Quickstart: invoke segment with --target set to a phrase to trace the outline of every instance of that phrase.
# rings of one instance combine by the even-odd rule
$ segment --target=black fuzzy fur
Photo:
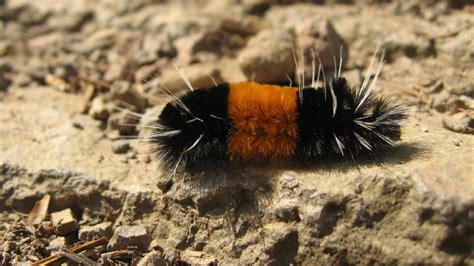
[[[356,90],[352,89],[344,78],[331,79],[331,84],[327,84],[328,89],[303,88],[303,103],[298,102],[298,137],[297,142],[296,157],[305,161],[315,161],[337,157],[346,157],[353,158],[358,155],[371,153],[383,147],[392,145],[379,136],[383,136],[394,142],[400,139],[400,123],[406,116],[404,112],[389,113],[399,106],[391,105],[386,99],[374,97],[371,93],[365,102],[356,110],[359,101]],[[337,109],[333,117],[333,100],[329,88],[332,85],[337,101]],[[354,122],[356,119],[372,125],[370,130]],[[356,133],[370,144],[370,149],[363,145],[355,135]],[[338,147],[335,137],[336,136],[344,146],[342,150]]]
[[[154,129],[151,135],[150,140],[156,153],[160,155],[163,166],[168,170],[175,169],[179,162],[179,168],[190,169],[197,168],[204,164],[226,162],[228,157],[227,142],[230,126],[230,122],[227,116],[227,112],[229,88],[229,84],[223,84],[218,86],[206,89],[200,89],[189,92],[180,98],[181,102],[189,109],[192,115],[181,107],[174,101],[167,104],[161,113],[158,120],[153,123],[165,127],[160,129]],[[170,130],[182,130],[179,134],[163,137],[153,137],[154,134],[160,134]],[[194,142],[203,134],[202,138],[196,146],[187,152],[183,152],[194,144]],[[202,122],[196,119],[201,118]]]

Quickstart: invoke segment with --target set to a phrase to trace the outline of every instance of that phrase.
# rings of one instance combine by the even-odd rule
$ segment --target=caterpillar
[[[401,123],[407,116],[405,108],[382,97],[375,96],[373,90],[381,71],[384,54],[380,58],[379,66],[373,77],[371,72],[376,58],[377,50],[372,59],[360,89],[353,89],[341,74],[342,58],[339,67],[335,64],[334,77],[327,82],[320,64],[315,82],[314,56],[312,67],[312,82],[310,86],[301,85],[297,87],[263,84],[254,82],[226,83],[206,88],[194,89],[181,71],[180,73],[190,90],[181,97],[176,97],[165,106],[158,118],[150,123],[151,132],[148,138],[154,153],[158,155],[163,167],[175,173],[178,169],[191,170],[208,165],[223,164],[234,162],[275,162],[287,160],[294,160],[313,163],[329,158],[353,158],[362,154],[371,154],[385,147],[393,146],[401,137]],[[321,71],[324,79],[323,84],[318,87]],[[304,70],[302,79],[304,84]]]

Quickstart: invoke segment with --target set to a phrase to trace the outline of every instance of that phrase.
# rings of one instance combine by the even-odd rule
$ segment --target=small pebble
[[[98,224],[91,226],[83,226],[79,231],[78,236],[80,240],[85,241],[89,241],[95,238],[97,238],[105,236],[105,237],[110,238],[112,234],[112,223],[110,222],[105,222],[103,223]]]
[[[299,205],[297,200],[293,199],[283,199],[274,207],[274,211],[277,217],[282,220],[286,222],[298,220],[298,205]]]
[[[80,122],[76,121],[75,121],[72,123],[73,127],[74,127],[81,130],[85,128],[84,127]]]
[[[151,162],[151,158],[149,154],[143,154],[145,155],[141,155],[138,157],[140,161],[144,162],[145,163],[149,163]]]
[[[442,122],[444,127],[449,130],[461,133],[470,134],[474,134],[474,120],[471,115],[470,115],[466,112],[460,112],[446,117],[444,117]]]
[[[58,235],[66,235],[77,230],[78,228],[78,224],[71,210],[72,209],[64,209],[64,210],[57,212],[51,213],[51,220],[56,231]]]
[[[166,263],[161,253],[161,252],[156,251],[152,251],[144,256],[138,263],[137,265],[139,266],[156,265],[166,265]]]
[[[129,150],[126,155],[128,159],[135,159],[137,158],[137,154],[136,151],[132,150]]]
[[[151,241],[151,237],[144,226],[121,226],[116,229],[114,233],[107,246],[107,250],[116,250],[126,248],[129,246],[135,246],[142,251],[146,251]]]
[[[48,249],[53,251],[57,251],[67,247],[66,240],[64,237],[57,237],[57,238],[49,242]]]
[[[459,139],[455,139],[453,142],[455,146],[456,146],[460,147],[461,145],[461,141]]]
[[[112,151],[116,154],[123,154],[127,152],[130,148],[130,146],[129,142],[125,141],[120,141],[114,141],[112,145]]]

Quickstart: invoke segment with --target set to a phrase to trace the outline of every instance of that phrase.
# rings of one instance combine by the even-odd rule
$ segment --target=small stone
[[[136,70],[134,76],[135,80],[139,82],[144,86],[147,87],[146,85],[152,81],[154,77],[158,76],[158,75],[165,64],[168,64],[168,61],[164,59],[159,59],[154,63],[150,65],[145,65]]]
[[[57,76],[50,74],[49,74],[45,76],[45,82],[49,85],[61,91],[66,92],[70,92],[71,90],[71,86],[63,79]]]
[[[138,157],[139,161],[144,163],[148,163],[147,164],[151,162],[151,156],[148,154],[144,154],[139,156]]]
[[[239,66],[245,75],[249,80],[253,80],[257,82],[278,82],[287,81],[287,75],[291,75],[294,71],[294,67],[292,51],[292,39],[294,39],[294,35],[290,31],[279,29],[275,29],[271,30],[263,30],[249,40],[247,45],[238,57]]]
[[[129,150],[126,155],[128,159],[135,159],[137,158],[137,154],[136,151],[132,150]]]
[[[43,23],[47,19],[49,14],[46,10],[43,10],[38,8],[33,5],[25,5],[24,7],[20,9],[20,11],[16,20],[25,26],[30,26],[39,25]]]
[[[111,82],[120,78],[123,77],[124,74],[128,66],[128,62],[129,61],[124,58],[120,58],[111,63],[108,68],[103,77],[105,81]]]
[[[150,244],[149,247],[150,250],[161,251],[159,252],[163,253],[163,249],[160,245],[156,239],[153,239]]]
[[[306,206],[303,211],[302,216],[301,218],[306,225],[311,226],[315,226],[319,221],[320,220],[323,209],[323,206]]]
[[[171,40],[169,35],[161,33],[149,34],[144,37],[142,50],[144,53],[145,58],[146,58],[152,62],[159,58],[166,57],[172,57],[176,56],[177,52]]]
[[[157,251],[152,251],[144,256],[138,263],[137,265],[140,266],[163,266],[167,265],[165,261],[161,252]]]
[[[428,232],[427,231],[427,230],[422,228],[418,228],[415,230],[409,230],[411,231],[407,232],[407,236],[410,240],[417,241],[418,241],[424,238]]]
[[[298,214],[298,204],[297,200],[293,199],[282,199],[274,208],[274,210],[277,217],[282,220],[287,222],[291,221],[295,221],[299,219]]]
[[[112,151],[116,154],[123,154],[127,152],[130,148],[130,146],[129,142],[121,140],[117,140],[119,141],[114,141],[112,145]]]
[[[143,112],[148,105],[147,100],[144,96],[139,93],[136,89],[132,88],[131,83],[127,81],[122,80],[118,80],[113,83],[111,87],[110,96],[109,94],[110,99],[119,105],[125,108],[130,107],[132,111]]]
[[[78,53],[87,54],[99,49],[105,48],[112,45],[113,41],[116,36],[117,30],[113,28],[109,28],[105,29],[99,30],[94,31],[82,41],[78,42],[72,43],[68,46],[67,45],[67,50]]]
[[[106,107],[105,102],[103,97],[97,97],[92,100],[90,109],[89,110],[89,115],[93,117],[93,118],[97,120],[106,121],[108,118],[110,114],[109,110]]]
[[[58,251],[63,249],[63,248],[67,247],[66,240],[64,237],[58,237],[50,242],[49,241],[48,249],[54,251]]]
[[[205,253],[200,251],[184,250],[186,251],[181,252],[180,254],[181,260],[192,265],[217,265],[217,259],[213,257],[212,257]]]
[[[107,131],[110,132],[116,131],[119,133],[117,137],[120,137],[120,135],[128,135],[132,134],[135,130],[135,126],[132,125],[138,122],[137,121],[134,117],[133,118],[127,110],[123,110],[119,112],[111,114],[108,120],[107,127]]]
[[[73,128],[74,127],[81,130],[85,128],[84,127],[82,123],[78,121],[73,121],[72,126],[73,124]]]
[[[169,261],[174,262],[181,261],[180,252],[178,250],[172,249],[166,249],[163,254],[165,261]]]
[[[67,81],[72,77],[76,77],[78,74],[76,67],[71,64],[63,64],[65,65],[61,65],[54,68],[53,72],[54,76]]]
[[[460,112],[453,115],[448,116],[444,117],[442,122],[444,127],[450,130],[461,133],[474,134],[474,119],[468,114],[464,112]]]
[[[109,239],[112,235],[112,223],[110,222],[105,222],[96,225],[90,226],[85,226],[80,229],[78,235],[79,239],[83,241],[89,241],[98,238],[102,237],[106,237]]]
[[[224,79],[222,78],[220,70],[216,64],[206,63],[201,63],[193,65],[184,67],[179,67],[180,71],[184,74],[194,88],[203,88],[213,86],[215,86],[214,82],[220,84],[224,82]],[[173,67],[164,70],[161,74],[159,78],[159,83],[161,87],[167,88],[173,92],[188,88],[187,84],[184,81],[179,72]],[[152,94],[158,95],[160,91],[156,90],[157,91],[151,91]]]
[[[8,90],[8,89],[12,83],[9,79],[4,78],[0,76],[0,92],[4,92]]]
[[[456,140],[453,140],[454,145],[458,147],[462,146],[461,145],[461,141],[458,139],[454,139]]]
[[[335,56],[338,63],[341,55],[343,64],[348,61],[348,46],[336,30],[330,20],[317,16],[311,16],[309,17],[296,18],[292,23],[295,28],[295,32],[298,37],[298,43],[305,56],[310,58],[315,48],[318,53],[319,59],[321,62],[323,68],[330,69],[334,68],[334,58]],[[311,77],[312,73],[312,60],[305,60],[305,77]]]
[[[25,69],[25,73],[29,75],[32,79],[42,81],[40,82],[45,82],[45,78],[49,73],[50,75],[50,69],[48,69],[48,65],[44,63],[41,59],[37,57],[34,57],[29,60],[28,61],[28,68]]]
[[[248,14],[260,16],[264,14],[271,6],[271,5],[270,1],[260,0],[254,1],[256,0],[248,0],[250,1],[245,1],[243,2],[244,12]]]
[[[57,30],[66,31],[72,32],[80,30],[84,24],[93,18],[94,14],[93,12],[86,10],[88,11],[81,11],[61,16],[52,16],[48,23],[51,27]]]
[[[77,221],[74,217],[72,212],[70,208],[57,212],[51,213],[51,220],[55,229],[57,234],[60,235],[65,235],[75,231],[78,229],[78,225]]]
[[[0,73],[4,74],[8,72],[12,72],[13,70],[13,68],[11,64],[8,60],[4,58],[0,58]]]
[[[11,72],[13,70],[10,64],[5,60],[0,59],[0,92],[3,91],[7,91],[10,86],[13,82],[10,77],[7,77],[7,73]]]
[[[474,110],[474,99],[469,96],[461,95],[462,96],[455,97],[451,97],[448,102],[449,109],[449,113],[452,114],[460,112],[458,111],[467,110]]]
[[[444,112],[448,111],[448,102],[452,96],[446,91],[444,90],[439,93],[437,93],[430,95],[430,99],[429,106],[433,108],[440,112]]]
[[[54,226],[53,228],[49,222],[49,224],[46,222],[42,222],[44,223],[40,224],[37,230],[38,233],[41,234],[42,237],[49,237],[54,234]]]
[[[289,29],[293,29],[295,37],[295,45],[294,50],[299,60],[302,64],[301,51],[305,54],[305,77],[311,77],[312,71],[311,67],[312,62],[311,58],[313,53],[317,51],[323,68],[327,70],[333,69],[334,63],[334,56],[336,57],[337,63],[341,54],[340,49],[342,48],[343,65],[348,61],[348,44],[341,36],[334,26],[332,21],[315,9],[304,6],[295,5],[291,5],[286,8],[278,8],[272,7],[265,16],[271,21],[274,26],[281,27]],[[291,57],[291,64],[293,68],[295,67],[293,59]],[[340,26],[337,30],[343,30]]]
[[[151,237],[144,226],[121,226],[116,229],[113,235],[108,244],[107,249],[112,250],[124,249],[130,246],[135,246],[142,251],[146,251],[151,241]]]
[[[3,41],[0,41],[0,56],[4,56],[8,54],[10,51],[12,47],[11,43],[5,40],[1,40]]]
[[[251,20],[244,16],[237,19],[229,19],[216,18],[219,22],[215,22],[211,24],[199,31],[191,32],[176,39],[173,43],[177,51],[177,55],[176,62],[182,65],[188,65],[195,62],[211,62],[209,61],[201,61],[195,56],[201,53],[211,52],[213,54],[226,54],[233,50],[241,48],[246,44],[244,37],[255,33],[259,27],[257,23],[252,23]]]
[[[120,131],[115,129],[110,129],[112,130],[108,130],[105,135],[109,140],[117,140],[121,139]]]
[[[64,39],[65,37],[63,33],[59,32],[49,32],[51,33],[47,33],[36,36],[30,39],[29,40],[29,45],[32,49],[36,49],[42,51],[50,47],[57,47],[64,43]]]
[[[29,254],[28,256],[27,254],[27,259],[33,262],[35,262],[39,260],[39,257],[34,255]],[[20,263],[19,265],[21,265]]]
[[[14,86],[25,87],[27,86],[33,82],[33,80],[30,75],[26,74],[27,73],[20,72],[14,77],[13,82],[16,85]]]

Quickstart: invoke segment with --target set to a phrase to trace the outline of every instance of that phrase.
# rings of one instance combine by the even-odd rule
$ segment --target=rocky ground
[[[292,1],[181,1],[171,2],[147,0],[131,1],[48,1],[9,0],[0,2],[0,208],[3,213],[0,224],[0,260],[3,265],[26,263],[84,263],[157,265],[186,263],[197,264],[402,264],[415,263],[438,264],[474,264],[474,121],[474,7],[469,0],[431,1],[389,0],[319,1],[315,4]],[[312,47],[320,53],[322,63],[329,74],[342,46],[345,64],[342,73],[356,86],[360,84],[372,55],[380,44],[387,46],[387,59],[377,88],[378,92],[412,108],[399,145],[375,158],[306,167],[289,165],[217,169],[195,174],[181,173],[171,178],[160,170],[145,144],[127,137],[147,135],[141,125],[154,118],[167,100],[160,92],[158,84],[178,93],[187,87],[171,63],[180,67],[195,87],[210,86],[213,82],[253,80],[264,82],[287,83],[295,68],[291,51],[292,45],[309,57]],[[128,110],[145,115],[136,120]]]

